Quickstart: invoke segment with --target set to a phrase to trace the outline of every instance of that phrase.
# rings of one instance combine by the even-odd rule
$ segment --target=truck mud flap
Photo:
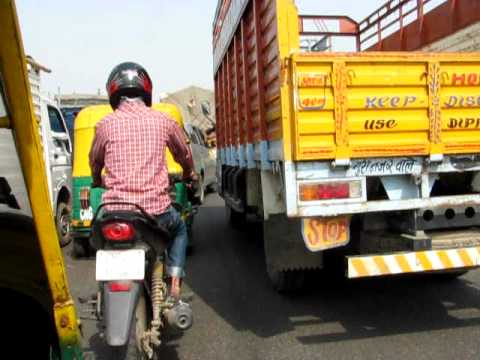
[[[480,247],[468,247],[455,249],[422,251],[414,252],[396,253],[384,255],[377,255],[357,256],[347,257],[348,266],[347,271],[348,278],[359,278],[389,275],[413,273],[429,272],[472,268],[480,266]]]
[[[283,215],[270,215],[269,219],[264,222],[264,243],[267,268],[271,271],[304,270],[311,269],[321,269],[323,266],[323,252],[312,253],[306,247],[302,237],[300,219],[290,219]]]

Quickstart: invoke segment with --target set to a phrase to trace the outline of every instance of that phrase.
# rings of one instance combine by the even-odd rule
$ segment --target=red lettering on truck
[[[453,72],[452,77],[451,85],[456,86],[473,86],[480,85],[480,74],[476,73],[454,73]]]

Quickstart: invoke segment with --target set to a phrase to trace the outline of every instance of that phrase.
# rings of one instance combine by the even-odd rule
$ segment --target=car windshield
[[[52,131],[60,133],[66,133],[66,130],[63,123],[59,113],[55,108],[48,106],[48,113],[51,127]]]
[[[81,110],[83,108],[79,107],[74,107],[76,108],[62,108],[61,111],[63,115],[66,125],[70,133],[72,133],[74,128],[74,121],[76,117]]]

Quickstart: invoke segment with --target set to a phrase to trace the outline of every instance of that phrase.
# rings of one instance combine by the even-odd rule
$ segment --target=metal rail
[[[307,36],[349,37],[355,38],[357,51],[365,50],[373,47],[379,44],[387,37],[396,32],[402,33],[406,26],[416,21],[422,24],[425,15],[436,7],[450,0],[441,0],[435,3],[433,7],[427,7],[428,3],[433,3],[433,0],[390,0],[373,12],[363,20],[358,23],[349,17],[345,16],[331,16],[299,15],[299,23],[300,35]],[[339,22],[339,31],[305,31],[305,22],[310,20],[317,21],[330,21],[335,20]],[[388,30],[389,33],[385,34]]]
[[[360,50],[374,46],[382,41],[386,37],[382,34],[388,30],[394,30],[391,32],[402,32],[405,26],[415,21],[422,23],[425,14],[433,9],[426,9],[426,5],[434,0],[391,0],[376,10],[359,23]],[[408,22],[408,17],[416,14],[416,18]],[[366,43],[370,40],[376,38],[376,41],[367,46]],[[443,0],[436,5],[439,5],[449,0]]]

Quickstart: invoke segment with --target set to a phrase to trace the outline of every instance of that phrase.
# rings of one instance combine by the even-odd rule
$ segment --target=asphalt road
[[[432,277],[393,278],[351,282],[312,273],[306,290],[296,295],[282,296],[273,291],[265,273],[260,229],[254,227],[248,232],[240,232],[231,229],[226,222],[222,200],[216,195],[210,195],[197,217],[195,225],[195,253],[189,257],[185,291],[194,293],[192,302],[195,318],[194,327],[182,335],[168,334],[160,354],[161,360],[228,359],[244,360],[263,359],[281,360],[287,359],[480,359],[480,271],[473,271],[457,280],[446,282]],[[94,260],[73,260],[68,247],[65,252],[71,288],[74,298],[95,293]],[[102,345],[95,321],[83,319],[84,348],[91,358],[101,359]]]

